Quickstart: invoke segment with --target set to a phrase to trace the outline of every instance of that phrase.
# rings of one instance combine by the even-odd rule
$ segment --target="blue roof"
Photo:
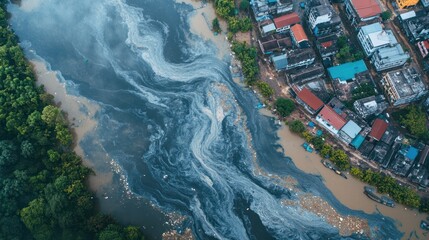
[[[311,121],[308,123],[309,128],[310,127],[311,128],[315,127],[315,123]]]
[[[272,57],[272,61],[276,70],[280,70],[286,68],[288,63],[287,59],[286,54],[282,54],[282,55]]]
[[[406,156],[409,159],[413,161],[414,161],[418,154],[418,149],[415,148],[411,146],[409,146],[408,149]]]
[[[356,149],[358,149],[364,141],[366,139],[361,135],[357,135],[359,136],[356,136],[350,144]]]
[[[339,79],[339,81],[345,81],[350,80],[354,78],[356,74],[364,72],[368,70],[363,60],[357,60],[359,61],[351,62],[332,67],[328,68],[329,75],[330,75],[332,79]]]

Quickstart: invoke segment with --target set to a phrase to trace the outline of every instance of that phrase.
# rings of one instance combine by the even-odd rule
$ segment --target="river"
[[[253,92],[234,83],[229,69],[231,58],[224,34],[213,38],[204,27],[200,13],[187,4],[170,0],[95,0],[91,1],[23,0],[21,6],[9,5],[9,10],[12,14],[11,23],[42,81],[68,114],[79,141],[76,149],[97,174],[91,180],[91,186],[97,193],[101,210],[114,216],[122,222],[140,225],[148,237],[158,239],[165,231],[191,229],[196,239],[337,239],[346,238],[336,223],[301,203],[302,199],[317,198],[331,208],[339,222],[350,218],[367,223],[369,231],[364,234],[352,233],[351,238],[399,239],[407,229],[398,227],[395,215],[390,215],[381,208],[381,213],[347,200],[348,184],[340,193],[333,180],[306,173],[307,169],[297,162],[305,156],[296,141],[282,143],[286,154],[294,159],[295,163],[279,151],[277,131],[273,118],[260,114],[255,107],[258,101]],[[293,139],[290,135],[282,139]]]

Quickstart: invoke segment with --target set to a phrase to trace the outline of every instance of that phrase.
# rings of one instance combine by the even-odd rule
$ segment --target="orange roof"
[[[339,130],[346,124],[346,120],[344,119],[339,115],[330,107],[326,105],[325,106],[320,112],[318,115],[320,117],[326,121],[336,129]]]
[[[425,40],[424,42],[423,40],[423,44],[425,48],[429,50],[429,40]]]
[[[354,7],[360,18],[365,18],[372,17],[378,15],[382,12],[380,7],[376,0],[351,0],[351,2]]]
[[[321,47],[322,46],[325,48],[331,47],[333,45],[333,41],[329,41],[321,43]]]
[[[296,42],[297,43],[299,43],[303,41],[308,41],[308,38],[301,24],[295,24],[292,28],[291,26],[291,31]]]
[[[320,109],[324,104],[321,100],[308,89],[306,88],[305,88],[298,92],[297,96],[306,104],[311,108],[316,111]]]
[[[274,21],[276,28],[282,28],[286,26],[289,26],[293,24],[299,23],[300,21],[299,15],[295,12],[291,12],[293,13],[288,14],[275,18],[274,17]]]
[[[369,136],[379,141],[381,139],[388,127],[388,123],[387,123],[383,120],[379,118],[377,118],[374,122],[372,126],[371,132],[370,132]]]

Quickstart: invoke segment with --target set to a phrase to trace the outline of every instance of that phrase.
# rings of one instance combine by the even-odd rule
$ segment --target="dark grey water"
[[[326,200],[341,214],[358,216],[368,220],[374,232],[374,237],[380,239],[397,239],[401,236],[393,222],[380,215],[370,215],[350,210],[337,201],[318,177],[300,172],[291,161],[275,150],[276,135],[273,120],[260,115],[254,107],[258,101],[253,93],[234,84],[229,73],[228,62],[219,60],[214,46],[191,34],[186,19],[190,7],[170,0],[98,0],[88,1],[30,0],[35,4],[31,10],[10,5],[13,27],[26,48],[27,56],[43,58],[54,70],[59,70],[69,86],[69,92],[95,101],[102,108],[97,116],[98,127],[83,140],[81,145],[98,171],[111,171],[105,156],[112,160],[117,171],[112,184],[99,190],[101,195],[106,194],[112,197],[107,200],[101,199],[101,208],[125,222],[145,226],[145,233],[157,239],[166,228],[165,217],[156,208],[168,213],[174,211],[188,217],[178,229],[191,228],[198,239],[338,239],[338,231],[316,215],[294,207],[283,206],[280,202],[285,199],[297,201],[297,194],[274,183],[270,178],[253,175],[253,149],[257,154],[257,162],[265,171],[282,176],[291,176],[297,180],[302,191],[319,196]],[[125,191],[131,191],[134,197],[127,199]],[[246,129],[250,131],[253,140],[248,140]]]

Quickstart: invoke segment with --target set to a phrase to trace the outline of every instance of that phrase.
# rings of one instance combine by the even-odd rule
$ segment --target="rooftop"
[[[413,95],[424,91],[426,88],[422,81],[421,77],[414,68],[405,68],[398,71],[392,71],[387,73],[389,78],[390,82],[401,99],[402,98]]]
[[[290,65],[291,65],[305,61],[309,59],[315,58],[315,53],[312,48],[307,48],[305,49],[298,49],[291,51],[290,50],[287,54],[287,60]]]
[[[381,30],[383,31],[372,32],[368,34],[369,40],[370,38],[371,43],[374,48],[377,47],[389,44],[392,45],[394,45],[398,43],[392,31],[390,30]]]
[[[330,75],[332,79],[339,79],[339,81],[345,81],[350,80],[354,78],[356,74],[367,71],[368,70],[363,60],[357,60],[359,61],[351,62],[328,68],[329,75]]]
[[[293,34],[293,38],[294,37],[296,42],[299,43],[303,41],[308,41],[308,38],[301,24],[295,24],[295,25],[290,28],[292,29],[290,29]]]
[[[378,22],[368,25],[366,25],[361,27],[361,31],[365,34],[363,35],[368,35],[372,33],[381,32],[383,31],[383,29],[382,25]]]
[[[280,70],[286,68],[288,63],[287,59],[286,54],[281,54],[283,55],[273,56],[272,57],[272,61],[276,69],[276,70]]]
[[[321,100],[308,89],[307,88],[303,88],[300,92],[298,92],[297,96],[305,103],[311,108],[316,111],[320,109],[324,104]]]
[[[344,119],[339,115],[330,107],[325,105],[321,111],[318,115],[319,116],[331,125],[336,129],[340,129],[346,124],[346,120]]]
[[[342,131],[352,138],[355,138],[359,133],[362,129],[362,128],[353,121],[351,120],[349,120],[344,126],[341,130]]]
[[[366,18],[370,17],[375,16],[381,13],[381,9],[379,5],[377,0],[351,0],[351,2],[353,6],[358,14],[360,18]]]
[[[361,135],[357,135],[350,144],[356,149],[359,149],[360,145],[361,146],[365,139],[365,137]]]
[[[379,118],[377,118],[374,122],[372,126],[371,132],[370,132],[369,136],[377,140],[380,140],[385,132],[388,126],[388,123],[383,120]]]
[[[292,13],[284,15],[280,17],[274,18],[274,21],[276,28],[283,28],[283,27],[292,25],[300,22],[300,19],[297,13],[296,12],[292,12]]]

